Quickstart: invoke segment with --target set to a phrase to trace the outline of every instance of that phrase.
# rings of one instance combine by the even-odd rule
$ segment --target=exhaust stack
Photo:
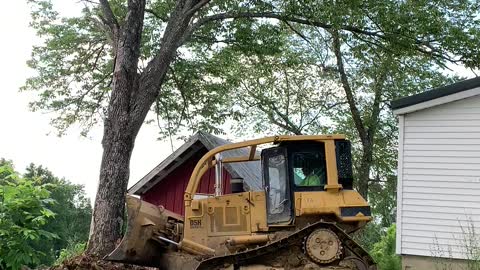
[[[215,169],[215,196],[219,196],[223,195],[223,168],[222,159],[219,153],[218,155],[215,155],[216,162]]]

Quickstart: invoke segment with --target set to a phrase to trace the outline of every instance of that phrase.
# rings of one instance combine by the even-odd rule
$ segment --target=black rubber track
[[[368,265],[368,269],[372,270],[376,269],[375,263],[372,257],[357,243],[345,232],[333,222],[320,221],[307,226],[284,238],[274,241],[267,245],[261,246],[237,253],[214,257],[206,259],[200,262],[196,269],[199,270],[208,270],[221,268],[226,265],[234,265],[236,266],[247,265],[262,256],[273,254],[279,250],[291,246],[303,244],[303,239],[316,229],[321,228],[326,228],[331,230],[337,234],[344,247],[354,255]]]

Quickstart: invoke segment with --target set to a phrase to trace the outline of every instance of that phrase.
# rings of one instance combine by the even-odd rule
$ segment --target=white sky
[[[2,1],[2,7],[0,11],[0,72],[0,157],[13,160],[17,170],[22,172],[27,165],[32,162],[38,165],[43,165],[53,172],[55,176],[64,177],[74,183],[84,184],[88,195],[93,201],[98,183],[98,177],[102,151],[101,142],[102,128],[99,127],[92,132],[90,138],[79,137],[79,130],[73,129],[69,131],[67,135],[59,138],[55,134],[55,130],[48,124],[52,116],[41,112],[30,112],[27,103],[33,99],[34,93],[18,92],[28,75],[33,72],[25,65],[30,56],[32,45],[39,41],[34,32],[28,25],[30,20],[29,8],[25,0],[14,1]],[[138,135],[132,158],[131,169],[130,185],[136,182],[167,156],[171,153],[170,143],[157,141],[157,129],[153,126],[144,126]],[[64,15],[76,15],[79,10],[78,1],[56,0],[54,7]],[[178,147],[179,143],[174,146]]]

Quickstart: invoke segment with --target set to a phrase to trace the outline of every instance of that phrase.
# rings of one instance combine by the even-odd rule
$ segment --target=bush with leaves
[[[55,203],[50,197],[50,193],[47,189],[53,184],[46,184],[40,185],[36,184],[34,180],[20,177],[14,170],[10,162],[1,162],[4,164],[0,166],[0,269],[19,269],[24,265],[32,266],[38,264],[44,253],[34,248],[35,245],[43,241],[56,238],[57,235],[43,228],[48,221],[56,215],[48,208]]]
[[[41,185],[46,184],[52,184],[47,189],[51,192],[51,196],[57,203],[51,206],[51,210],[56,213],[55,219],[51,220],[45,224],[45,230],[53,231],[60,237],[45,241],[35,247],[46,254],[41,259],[40,264],[47,265],[53,265],[64,249],[68,249],[73,245],[80,243],[85,243],[88,239],[89,229],[91,218],[91,206],[90,201],[86,195],[83,185],[74,184],[64,179],[56,177],[47,169],[39,165],[31,164],[26,169],[24,177],[30,179],[35,179],[36,183]]]
[[[378,265],[378,270],[401,270],[401,261],[400,257],[395,253],[396,239],[396,224],[390,226],[387,230],[386,234],[381,238],[379,242],[374,244],[373,248],[371,251],[371,253]]]

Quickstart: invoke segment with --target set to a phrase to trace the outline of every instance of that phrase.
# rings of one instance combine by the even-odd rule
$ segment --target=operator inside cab
[[[313,169],[308,167],[302,169],[302,170],[305,176],[306,175],[305,179],[298,185],[302,186],[319,186],[321,185],[319,176],[315,174]]]
[[[315,152],[299,152],[293,154],[294,164],[294,171],[295,185],[302,187],[318,187],[326,185],[325,161],[324,157],[321,153]]]

